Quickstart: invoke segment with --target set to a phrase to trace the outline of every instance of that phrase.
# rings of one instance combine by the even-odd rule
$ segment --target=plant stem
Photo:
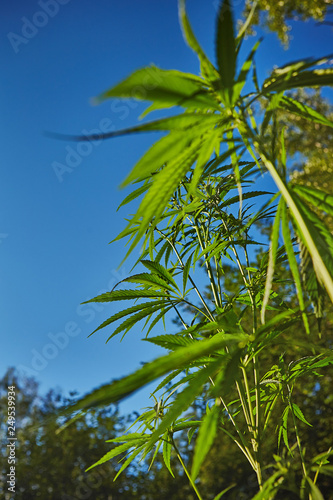
[[[219,396],[219,399],[225,410],[238,435],[241,442],[240,442],[232,436],[228,434],[233,440],[243,453],[247,459],[254,470],[256,471],[256,463],[252,456],[247,444],[238,426],[229,410],[229,409],[222,396]],[[175,305],[173,305],[173,309],[174,308],[179,318],[183,325],[187,331],[188,327],[185,322],[180,313]],[[213,387],[215,387],[215,383],[211,377],[209,377],[210,382]],[[189,337],[193,339],[192,333],[188,333]],[[202,365],[205,367],[207,365]]]
[[[289,387],[288,385],[288,389],[289,395],[288,394],[289,405],[292,415],[294,428],[296,436],[297,446],[299,450],[302,465],[303,473],[305,478],[308,476],[305,462],[303,449],[302,447],[297,424],[293,406],[291,402],[291,392]]]
[[[217,307],[221,305],[220,302],[218,292],[214,278],[211,266],[209,260],[205,259],[205,263],[210,283],[215,302],[215,303]],[[199,226],[198,221],[197,219],[194,219],[194,227],[196,231],[201,249],[203,251],[205,250],[205,246],[202,238]]]
[[[214,318],[209,308],[196,285],[190,275],[189,276],[188,278],[197,294],[201,301],[208,314],[210,319],[214,322]],[[161,231],[156,227],[155,226],[156,231],[169,243],[173,250],[183,270],[184,264],[175,246],[169,238]]]
[[[183,468],[183,469],[187,476],[191,485],[197,496],[199,500],[203,500],[200,494],[185,465],[183,461],[176,445],[172,437],[172,443],[177,455],[177,457],[179,460]]]

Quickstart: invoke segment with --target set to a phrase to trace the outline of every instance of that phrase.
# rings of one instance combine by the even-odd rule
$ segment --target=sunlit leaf
[[[194,34],[188,18],[186,13],[185,4],[185,0],[179,0],[179,16],[184,38],[187,43],[192,50],[196,53],[198,57],[200,62],[201,72],[204,77],[212,82],[217,80],[219,76],[217,71],[204,52],[196,38]]]
[[[305,104],[298,101],[290,97],[283,96],[278,104],[280,108],[288,111],[293,114],[295,114],[312,122],[331,127],[333,127],[333,122],[323,115]]]
[[[87,409],[103,405],[107,405],[125,398],[140,388],[173,370],[187,367],[192,362],[199,358],[210,354],[217,350],[222,348],[227,345],[232,345],[236,343],[248,341],[249,336],[244,334],[232,335],[234,334],[222,335],[216,335],[210,339],[196,342],[189,346],[178,349],[170,354],[156,359],[130,375],[112,383],[104,385],[77,401],[74,405],[71,406],[64,412],[69,413],[83,409]]]
[[[269,257],[266,276],[266,281],[262,306],[261,311],[261,321],[263,325],[265,322],[265,312],[269,299],[272,286],[276,257],[277,256],[280,219],[281,215],[280,214],[281,208],[280,204],[279,204],[273,224],[271,240],[269,252]]]
[[[333,195],[326,192],[313,187],[295,184],[293,187],[293,191],[297,193],[300,197],[311,203],[314,206],[332,216],[333,216]]]
[[[332,68],[328,69],[318,69],[309,71],[305,71],[288,74],[283,75],[283,78],[281,77],[274,79],[274,77],[268,81],[264,82],[263,89],[263,93],[274,91],[278,91],[278,92],[292,89],[306,87],[329,86],[333,85],[333,69]]]
[[[292,244],[292,240],[290,235],[289,222],[287,215],[286,205],[283,199],[281,202],[281,211],[282,233],[284,239],[285,247],[288,257],[289,264],[291,269],[296,287],[299,303],[302,313],[302,317],[305,329],[308,334],[310,334],[310,330],[307,315],[305,311],[305,305],[304,301],[300,275],[298,265]]]
[[[314,483],[311,479],[311,478],[307,476],[306,479],[306,480],[308,483],[311,494],[311,496],[312,500],[324,500],[324,498],[319,489]]]
[[[150,439],[150,444],[153,445],[156,441],[172,424],[190,405],[201,391],[204,384],[208,382],[211,375],[217,370],[221,363],[221,359],[216,361],[212,362],[206,367],[198,371],[189,383],[188,385],[182,392],[178,394],[175,400],[164,417],[156,431],[154,431]]]
[[[293,403],[292,404],[292,408],[295,416],[301,421],[309,426],[311,426],[313,425],[309,423],[304,416],[303,412],[302,411],[297,404]]]
[[[170,462],[172,447],[171,441],[170,443],[169,438],[167,432],[165,436],[164,435],[163,448],[163,459],[166,466],[172,476],[174,477],[173,471],[172,471]]]
[[[134,440],[131,439],[130,441],[116,447],[112,450],[107,453],[99,460],[87,469],[87,471],[110,460],[112,458],[123,453],[131,448],[135,447],[136,445],[141,444],[147,440],[149,436],[145,437],[142,436]]]
[[[202,79],[191,74],[173,70],[164,70],[160,69],[155,66],[151,66],[136,71],[123,81],[106,91],[96,98],[96,102],[99,103],[109,98],[115,97],[128,98],[151,101],[158,103],[160,107],[181,106],[186,108],[207,109],[220,109],[217,102],[207,91],[204,87]]]
[[[219,415],[218,407],[214,405],[206,414],[203,419],[200,427],[198,436],[196,442],[193,459],[191,475],[193,480],[195,480],[199,472],[201,466],[204,461],[207,454],[213,443],[217,430]]]
[[[234,86],[232,100],[233,98],[233,103],[236,103],[238,99],[245,84],[250,68],[251,68],[253,59],[256,52],[262,40],[261,39],[256,42],[256,43],[253,48],[248,57],[244,63],[241,69],[240,73]]]
[[[216,55],[222,88],[227,90],[224,95],[225,98],[228,104],[232,102],[232,88],[234,84],[234,80],[236,71],[236,46],[232,12],[229,0],[224,0],[221,5],[218,16],[216,39]]]

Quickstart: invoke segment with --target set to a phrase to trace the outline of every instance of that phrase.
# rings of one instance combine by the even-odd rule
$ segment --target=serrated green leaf
[[[229,309],[218,315],[217,320],[218,325],[227,333],[234,333],[238,331],[241,331],[239,323],[241,318],[235,313],[233,309]]]
[[[178,157],[191,142],[194,136],[193,133],[186,131],[174,131],[163,137],[153,144],[150,148],[141,158],[136,164],[123,182],[122,187],[127,185],[134,181],[142,180],[153,172],[155,172],[165,164]]]
[[[323,297],[323,287],[325,289],[333,302],[333,238],[331,232],[324,225],[315,213],[299,198],[297,194],[293,191],[293,200],[302,218],[302,221],[309,235],[306,238],[303,231],[298,231],[301,242],[301,257],[306,286],[312,300],[318,312],[317,316],[321,317],[320,308],[320,304]],[[294,220],[298,225],[298,219]],[[307,257],[311,255],[311,260]]]
[[[278,107],[282,109],[286,110],[291,113],[302,117],[312,122],[331,127],[333,127],[333,122],[323,115],[305,104],[298,101],[290,97],[283,96],[280,101]]]
[[[129,203],[138,197],[149,189],[149,184],[147,183],[145,184],[129,194],[121,203],[118,207],[117,210],[117,211],[123,206]]]
[[[273,225],[270,246],[269,253],[269,257],[267,269],[266,280],[264,294],[261,311],[261,320],[262,324],[265,324],[265,313],[266,309],[269,299],[273,281],[274,271],[278,247],[278,242],[281,212],[281,204],[279,203]]]
[[[233,484],[229,486],[223,490],[217,495],[215,496],[213,500],[220,500],[224,494],[228,492],[228,491],[236,486],[236,484]]]
[[[156,131],[165,131],[186,130],[195,126],[199,126],[204,122],[210,123],[213,125],[219,121],[220,119],[219,115],[210,113],[196,112],[187,112],[177,115],[160,119],[132,127],[96,135],[72,136],[65,136],[59,133],[59,137],[63,139],[79,141],[88,141],[114,138],[126,135]],[[55,134],[57,138],[58,134]]]
[[[167,313],[171,309],[179,303],[177,302],[172,302],[172,303],[170,306],[162,308],[159,314],[157,314],[155,318],[151,321],[149,328],[147,330],[146,334],[146,338],[147,338],[150,332],[158,322],[162,319],[164,323],[164,319]],[[164,327],[165,329],[165,324]]]
[[[333,85],[333,68],[328,68],[326,69],[316,69],[307,71],[297,72],[289,74],[285,74],[281,77],[274,79],[274,77],[264,82],[262,92],[264,94],[268,92],[275,91],[279,92],[292,89],[306,87],[329,86]]]
[[[153,273],[157,274],[158,275],[163,278],[166,282],[172,284],[175,288],[179,290],[179,289],[171,273],[164,267],[158,262],[154,261],[144,260],[139,261],[148,269]]]
[[[110,460],[112,458],[119,455],[120,454],[137,445],[137,444],[147,440],[147,438],[146,437],[142,437],[136,440],[132,440],[116,447],[112,450],[107,453],[100,459],[86,470],[86,472],[95,467]]]
[[[222,130],[222,126],[208,132],[205,137],[205,139],[200,149],[197,160],[189,188],[189,194],[194,194],[197,186],[200,180],[202,174],[207,163],[211,157],[215,149],[219,146],[221,140]]]
[[[284,200],[281,200],[281,213],[282,233],[284,241],[290,267],[294,280],[296,287],[297,295],[301,311],[302,311],[302,317],[305,329],[308,335],[310,331],[307,315],[305,311],[305,305],[304,301],[300,275],[296,258],[293,248],[292,242],[290,234],[289,223],[287,216],[286,204],[285,204]]]
[[[160,261],[168,248],[170,247],[170,243],[167,241],[165,241],[155,257],[154,262],[160,263]]]
[[[178,395],[161,422],[158,428],[153,433],[150,439],[150,444],[147,446],[152,446],[156,441],[172,424],[181,414],[181,413],[187,409],[201,390],[203,385],[208,381],[210,376],[217,370],[221,363],[221,359],[219,359],[212,362],[206,367],[198,371],[198,373],[191,380],[186,388]]]
[[[292,453],[291,452],[288,439],[288,417],[290,408],[291,407],[287,406],[284,411],[282,417],[282,424],[280,425],[278,439],[278,446],[280,446],[280,442],[281,436],[282,435],[284,443],[290,453]]]
[[[236,46],[234,29],[233,18],[231,7],[229,0],[224,0],[221,5],[218,15],[216,42],[216,56],[222,89],[226,89],[225,97],[227,104],[232,104],[232,89],[234,82],[236,67]]]
[[[194,252],[192,252],[185,264],[183,270],[183,295],[185,295],[186,287],[188,279],[193,256]]]
[[[305,476],[307,477],[305,478],[309,485],[312,500],[324,500],[324,498],[319,489],[313,482],[309,476]]]
[[[157,444],[155,448],[155,450],[151,460],[150,463],[148,470],[148,472],[151,468],[155,460],[161,446],[162,442],[162,440],[160,440]]]
[[[197,157],[200,141],[194,140],[192,144],[175,158],[171,161],[155,176],[150,189],[142,201],[136,215],[136,219],[142,219],[136,236],[127,254],[128,255],[139,241],[149,226],[155,226],[171,196],[186,173],[191,167]]]
[[[215,159],[208,163],[205,169],[205,173],[207,176],[212,175],[221,174],[219,173],[224,172],[232,169],[232,165],[226,165],[219,168],[218,167],[235,153],[238,151],[241,146],[242,145],[236,144],[234,147],[230,148],[225,152],[221,154]],[[243,164],[243,162],[239,162],[239,165]],[[247,165],[250,162],[246,162]],[[242,154],[241,152],[240,157]],[[250,163],[253,164],[253,162]]]
[[[193,482],[197,478],[200,468],[214,441],[216,435],[219,415],[218,407],[214,405],[205,415],[200,426],[199,433],[196,442],[192,466],[191,475]]]
[[[188,436],[188,443],[190,444],[191,441],[193,436],[197,429],[197,427],[194,427],[190,429],[189,430],[187,434]]]
[[[122,436],[108,440],[104,441],[107,442],[120,443],[124,442],[137,441],[148,438],[150,436],[146,436],[141,433],[135,432],[137,433],[131,433],[125,434]]]
[[[165,437],[164,435],[163,448],[163,459],[166,466],[173,478],[174,477],[175,477],[171,468],[170,460],[171,458],[172,445],[169,439],[168,433],[166,433]]]
[[[143,451],[146,445],[145,442],[144,444],[135,449],[122,466],[116,475],[114,479],[115,482],[118,477],[128,466],[136,457],[140,453]]]
[[[206,55],[202,49],[195,36],[192,29],[186,13],[185,4],[185,0],[179,0],[179,16],[184,38],[188,45],[198,56],[200,62],[201,72],[204,77],[208,80],[212,82],[218,80],[219,76],[217,71]]]
[[[316,463],[327,463],[326,461],[328,457],[329,457],[333,454],[333,450],[331,446],[328,451],[321,453],[312,458],[311,463],[315,464]],[[331,467],[333,467],[332,465]]]
[[[293,75],[297,75],[305,70],[307,70],[314,66],[319,65],[325,63],[331,59],[332,55],[328,55],[328,56],[315,59],[311,57],[294,61],[286,64],[279,68],[275,68],[270,76],[264,81],[263,88],[268,85],[283,82],[288,79]]]
[[[141,303],[126,309],[115,314],[106,320],[96,329],[92,332],[89,336],[101,329],[124,317],[136,312],[139,311],[159,305],[161,308],[165,302],[165,300],[160,300],[162,301],[153,301]]]
[[[212,98],[203,86],[203,80],[191,74],[173,70],[163,70],[154,66],[150,66],[136,71],[124,80],[118,84],[106,91],[96,98],[97,104],[111,97],[134,98],[141,100],[152,101],[160,107],[181,106],[186,108],[207,109],[220,109],[216,100]]]
[[[309,426],[312,426],[305,418],[303,413],[297,404],[293,403],[292,402],[292,406],[294,414],[298,419]]]
[[[212,258],[217,253],[221,252],[230,242],[226,240],[221,242],[219,237],[217,239],[210,244],[205,247],[199,254],[196,259],[195,262],[199,260],[203,257],[207,255],[208,255],[208,259]],[[218,250],[215,253],[214,250]]]
[[[294,184],[293,187],[293,191],[295,192],[302,198],[316,207],[330,215],[333,216],[333,195],[321,190],[312,187]]]
[[[264,195],[273,194],[273,193],[265,191],[250,191],[252,192],[247,192],[242,195],[243,200],[250,199],[254,197],[256,197]],[[224,208],[229,206],[235,203],[239,202],[239,196],[235,196],[233,197],[228,199],[218,206],[221,208]]]
[[[216,334],[213,338],[196,342],[191,345],[178,349],[170,354],[156,359],[130,375],[127,376],[110,384],[104,385],[88,394],[63,411],[62,414],[68,414],[83,409],[85,410],[103,405],[108,405],[114,402],[121,400],[148,384],[152,381],[174,370],[183,369],[196,360],[203,356],[209,355],[215,351],[221,349],[227,345],[230,346],[236,343],[248,341],[249,336],[244,334],[229,335]]]
[[[179,347],[184,346],[190,345],[197,341],[188,336],[186,337],[182,335],[176,334],[165,334],[160,336],[143,339],[144,340],[164,348],[171,350],[173,350]]]
[[[177,432],[183,430],[191,428],[195,428],[195,429],[199,427],[201,423],[201,420],[191,421],[186,420],[188,419],[184,419],[184,420],[182,423],[179,419],[177,422],[173,427],[173,432]]]
[[[248,57],[244,63],[242,67],[239,75],[233,89],[232,104],[236,103],[238,99],[245,84],[249,70],[250,70],[254,56],[262,40],[263,39],[259,39],[255,44]]]
[[[138,273],[140,274],[133,275],[127,278],[122,281],[123,282],[137,283],[138,284],[152,286],[156,288],[161,288],[169,291],[174,293],[174,286],[170,286],[166,280],[161,278],[156,274],[142,273]]]
[[[169,299],[169,295],[161,292],[150,290],[115,290],[111,292],[104,293],[94,298],[84,302],[82,304],[93,302],[110,302],[122,300],[132,300],[140,298],[152,298],[157,297]]]
[[[146,308],[132,315],[120,324],[108,338],[106,342],[109,342],[109,340],[121,332],[125,330],[125,334],[134,326],[141,320],[147,317],[148,316],[150,316],[155,312],[160,310],[161,306],[162,305],[158,304],[156,305],[149,307],[151,308]]]
[[[254,500],[266,500],[268,499],[273,500],[281,485],[284,479],[284,475],[288,472],[285,468],[284,470],[280,470],[271,475],[264,483],[261,490],[251,499]]]
[[[158,385],[153,392],[152,395],[156,394],[159,390],[164,388],[167,387],[170,382],[175,378],[182,373],[183,370],[181,369],[179,370],[175,370],[164,378]]]
[[[322,283],[326,290],[332,302],[333,302],[333,281],[332,274],[324,263],[325,257],[318,246],[316,240],[318,236],[318,232],[313,226],[308,219],[308,217],[304,217],[304,205],[295,192],[292,192],[290,188],[281,177],[278,171],[262,149],[260,144],[253,135],[251,136],[257,150],[260,151],[261,159],[279,188],[282,195],[289,206],[290,214],[297,228],[299,234],[304,244],[308,250],[315,265],[317,277]],[[329,237],[327,233],[325,237]]]
[[[311,467],[311,470],[315,472],[317,472],[317,471],[322,474],[332,477],[333,477],[333,465],[323,465],[321,466],[315,466]]]

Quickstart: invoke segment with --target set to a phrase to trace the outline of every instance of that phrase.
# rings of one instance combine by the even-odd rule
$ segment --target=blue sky
[[[161,352],[140,339],[141,328],[131,333],[120,343],[117,338],[105,345],[107,333],[102,331],[89,338],[91,331],[116,310],[116,306],[79,306],[82,302],[113,286],[128,274],[137,253],[117,270],[124,254],[123,241],[107,245],[123,228],[127,208],[116,212],[117,207],[127,192],[119,190],[118,186],[134,164],[157,136],[147,134],[115,139],[91,146],[53,140],[43,135],[44,131],[79,134],[98,129],[116,130],[134,125],[145,106],[136,102],[121,104],[108,101],[98,106],[91,105],[91,98],[119,81],[136,69],[153,63],[162,68],[198,72],[196,57],[184,43],[178,25],[177,0],[125,0],[121,2],[106,0],[39,0],[3,0],[0,9],[0,59],[3,70],[0,80],[2,179],[0,241],[1,317],[2,349],[0,375],[10,366],[15,366],[27,374],[34,374],[41,384],[42,392],[57,385],[65,391],[77,390],[82,394],[103,383],[131,372]],[[292,24],[292,38],[289,52],[284,51],[274,34],[266,34],[257,57],[260,82],[267,75],[270,68],[301,57],[326,55],[332,45],[332,27],[299,22]],[[214,36],[216,1],[188,0],[188,10],[195,32],[210,57],[214,58]],[[123,412],[148,405],[145,391],[122,403]],[[60,174],[59,163],[70,167]],[[243,4],[239,1],[234,1],[237,10]]]

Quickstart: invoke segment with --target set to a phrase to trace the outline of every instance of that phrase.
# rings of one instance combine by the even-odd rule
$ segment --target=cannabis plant
[[[279,490],[290,490],[304,498],[323,499],[317,485],[320,474],[332,474],[328,459],[332,452],[328,449],[315,456],[307,456],[299,428],[311,423],[293,397],[297,388],[309,376],[317,378],[333,363],[333,356],[321,341],[317,328],[323,313],[324,302],[333,301],[333,238],[326,221],[333,215],[333,195],[316,188],[297,184],[297,177],[290,175],[284,132],[276,118],[279,111],[328,127],[333,127],[333,121],[290,95],[289,90],[333,85],[333,69],[329,67],[330,56],[317,59],[306,58],[275,69],[263,83],[258,82],[254,58],[261,41],[256,42],[246,59],[240,62],[240,50],[255,7],[237,35],[231,5],[225,0],[218,11],[216,34],[216,65],[208,59],[193,32],[182,0],[179,4],[180,20],[185,40],[199,58],[200,76],[173,70],[163,70],[153,66],[138,70],[99,97],[99,101],[112,98],[134,98],[150,102],[147,112],[175,107],[175,114],[122,131],[104,135],[105,139],[119,134],[165,131],[134,167],[122,185],[134,187],[121,206],[136,200],[138,208],[118,238],[127,240],[128,254],[140,244],[140,257],[132,274],[107,293],[95,297],[91,302],[118,302],[120,309],[97,328],[108,331],[108,339],[138,329],[138,322],[144,320],[144,340],[166,349],[167,353],[128,376],[95,390],[69,408],[68,412],[84,411],[118,401],[156,380],[151,406],[138,417],[132,430],[110,441],[115,444],[93,467],[119,455],[124,460],[117,476],[133,461],[148,459],[152,462],[160,451],[172,476],[171,456],[178,458],[198,498],[207,498],[200,488],[200,469],[218,433],[238,447],[256,474],[258,486],[257,500],[274,498]],[[185,430],[195,443],[191,468],[186,464],[177,444],[177,434]],[[205,397],[207,411],[199,421],[191,418],[191,407],[198,397]],[[275,193],[256,189],[255,183],[264,175],[272,178],[276,186]],[[267,461],[265,438],[276,428],[276,453]],[[296,486],[290,479],[289,462],[302,474]],[[259,230],[260,223],[271,224],[269,242]],[[235,285],[232,293],[224,286],[231,272]],[[178,331],[167,320],[177,318]],[[228,488],[214,498],[227,495]],[[79,137],[78,140],[91,140],[95,137]]]

